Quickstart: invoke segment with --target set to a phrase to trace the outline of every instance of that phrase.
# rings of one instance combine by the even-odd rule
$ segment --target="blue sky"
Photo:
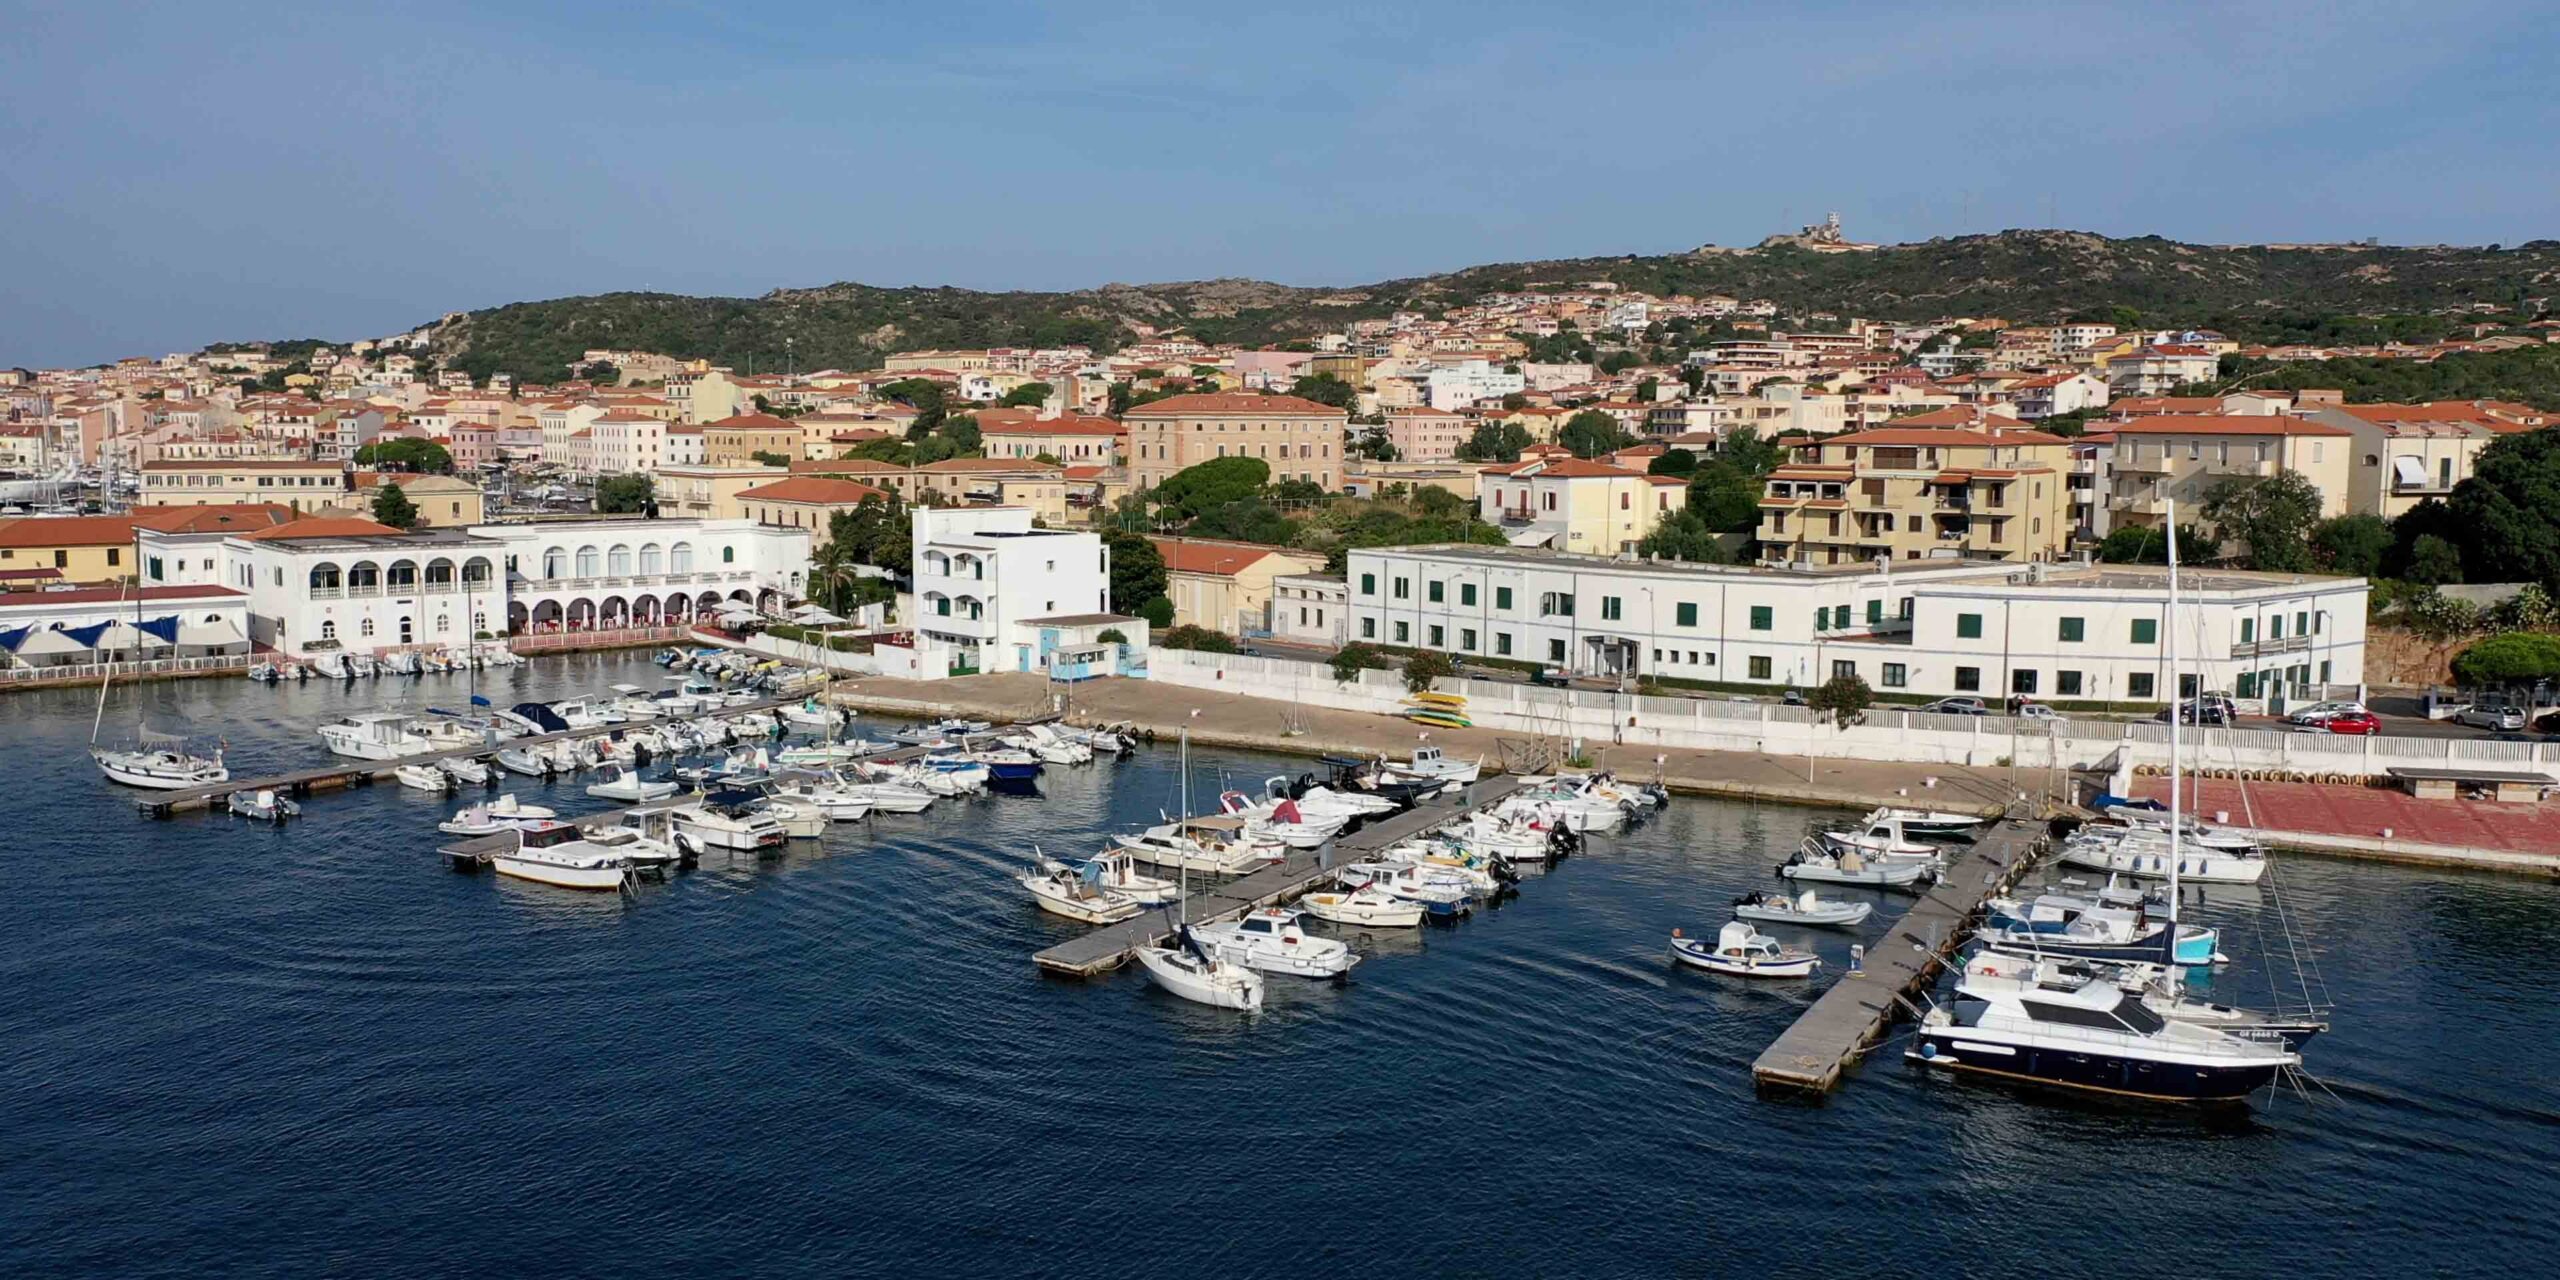
[[[2381,238],[2398,243],[2511,243],[2560,233],[2560,109],[2546,90],[2560,31],[2536,5],[2260,3],[2200,6],[2025,4],[1299,4],[1220,14],[1218,5],[826,4],[359,4],[249,7],[0,1],[0,241],[0,364],[84,363],[250,337],[371,336],[462,308],[620,288],[734,294],[841,280],[1041,289],[1224,276],[1346,284],[1494,261],[1747,243],[1838,209],[1858,237],[1893,240],[2050,225],[2203,241]]]

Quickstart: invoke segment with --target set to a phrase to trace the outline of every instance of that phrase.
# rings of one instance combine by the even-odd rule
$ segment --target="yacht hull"
[[[1964,1028],[1923,1029],[1905,1057],[1928,1066],[2019,1083],[2150,1101],[2187,1104],[2234,1104],[2244,1102],[2250,1094],[2273,1083],[2280,1068],[2272,1063],[2222,1066],[2151,1060],[2102,1050],[2061,1049],[1996,1043]]]

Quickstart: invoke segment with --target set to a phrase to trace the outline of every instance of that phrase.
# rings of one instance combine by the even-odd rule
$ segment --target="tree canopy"
[[[358,447],[354,461],[360,466],[425,474],[451,474],[454,462],[448,450],[436,441],[419,437],[393,437],[373,441]]]
[[[1349,410],[1358,405],[1358,388],[1330,373],[1303,375],[1293,382],[1290,394],[1334,407]]]
[[[1017,386],[1002,397],[1000,404],[1005,407],[1042,407],[1056,390],[1051,384],[1043,381],[1032,381]]]
[[[1105,541],[1111,556],[1110,607],[1115,612],[1135,615],[1148,601],[1166,595],[1167,571],[1162,555],[1151,539],[1139,533],[1121,531],[1106,535]]]
[[[2489,637],[2464,649],[2450,662],[2453,673],[2461,685],[2473,688],[2523,684],[2560,679],[2560,636],[2527,632],[2512,632]]]
[[[1616,418],[1597,410],[1583,410],[1570,417],[1558,432],[1557,443],[1572,451],[1576,457],[1588,459],[1632,445],[1636,441],[1619,424]]]
[[[397,529],[406,530],[415,527],[419,517],[418,508],[397,483],[382,485],[372,501],[372,515],[375,522]]]
[[[1717,534],[1695,509],[1685,509],[1673,513],[1662,521],[1637,544],[1637,552],[1658,558],[1715,564],[1730,563],[1733,558],[1718,538]]]
[[[646,473],[626,473],[606,476],[598,480],[595,491],[595,509],[602,514],[620,514],[639,513],[650,509],[654,502],[654,478]]]
[[[2318,488],[2298,472],[2287,469],[2270,476],[2225,478],[2206,495],[2200,508],[2222,539],[2245,543],[2244,560],[2248,568],[2278,572],[2307,572],[2315,566],[2309,536],[2318,519],[2322,498]]]
[[[1530,433],[1518,424],[1507,422],[1479,424],[1472,432],[1469,439],[1458,446],[1457,455],[1460,460],[1483,462],[1516,462],[1522,451],[1534,441]]]
[[[1698,469],[1688,484],[1688,512],[1697,516],[1708,530],[1720,533],[1749,532],[1757,527],[1762,486],[1761,481],[1725,459],[1719,458]]]
[[[2324,571],[2346,575],[2372,577],[2381,574],[2384,559],[2394,543],[2390,525],[2378,515],[2361,513],[2326,519],[2311,530],[2310,540],[2313,555]]]
[[[2448,505],[2461,536],[2462,559],[2482,580],[2525,581],[2560,587],[2560,436],[2543,429],[2501,436],[2475,455],[2472,476],[2455,487]]]
[[[1691,476],[1698,470],[1699,463],[1696,455],[1687,449],[1674,447],[1654,458],[1647,468],[1649,475]]]
[[[1154,488],[1151,499],[1171,518],[1188,519],[1225,504],[1255,497],[1269,480],[1270,467],[1264,460],[1240,456],[1212,459],[1175,472]]]

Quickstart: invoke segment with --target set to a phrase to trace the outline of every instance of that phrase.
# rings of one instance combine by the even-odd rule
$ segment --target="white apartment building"
[[[1271,629],[1274,640],[1314,645],[1337,646],[1349,643],[1351,628],[1346,577],[1336,574],[1291,574],[1274,577],[1271,607]]]
[[[579,433],[590,429],[607,412],[602,406],[591,403],[560,403],[541,406],[536,413],[536,424],[541,434],[541,463],[566,469],[573,464],[573,442]]]
[[[588,457],[595,474],[604,475],[651,472],[672,461],[668,456],[668,424],[655,417],[614,411],[597,417],[589,429]]]
[[[1824,571],[1637,561],[1509,548],[1442,545],[1353,550],[1347,575],[1351,639],[1535,663],[1583,675],[1671,678],[1739,688],[1811,688],[1835,676],[1854,673],[1880,694],[1912,698],[2024,696],[2051,703],[2165,704],[2169,696],[2165,569],[2155,566],[1982,564]],[[2366,581],[2203,569],[2182,574],[2181,663],[2186,685],[2252,699],[2313,684],[2362,682]]]
[[[1507,370],[1486,360],[1472,359],[1431,369],[1424,380],[1425,402],[1430,408],[1451,411],[1471,406],[1481,401],[1500,401],[1504,396],[1525,391],[1527,384],[1524,374]]]
[[[1033,527],[1033,511],[1022,507],[913,508],[913,586],[917,609],[915,635],[920,671],[928,678],[996,670],[1031,671],[1047,669],[1062,637],[1117,624],[1133,640],[1142,640],[1145,622],[1113,618],[1109,610],[1110,554],[1097,534]]]

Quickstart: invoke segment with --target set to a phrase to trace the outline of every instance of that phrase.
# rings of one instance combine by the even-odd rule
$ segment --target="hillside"
[[[2306,316],[2407,314],[2483,302],[2508,306],[2552,292],[2560,275],[2560,241],[2539,241],[2513,248],[2317,246],[2221,247],[2054,231],[2010,231],[1843,253],[1819,253],[1793,245],[1494,265],[1360,286],[1316,290],[1245,280],[1107,286],[1070,292],[986,292],[949,288],[881,288],[852,283],[782,290],[752,299],[621,293],[524,303],[468,313],[438,328],[439,356],[479,376],[501,369],[533,379],[554,378],[589,347],[638,348],[762,369],[779,367],[791,335],[799,368],[872,366],[888,351],[924,347],[1081,343],[1109,351],[1137,337],[1178,330],[1211,342],[1276,343],[1401,308],[1459,306],[1493,292],[1607,280],[1636,291],[1769,298],[1791,312],[1820,310],[1906,320],[1967,313],[2031,322],[2114,308],[2131,309],[2147,324],[2205,324],[2245,337],[2300,331]]]

